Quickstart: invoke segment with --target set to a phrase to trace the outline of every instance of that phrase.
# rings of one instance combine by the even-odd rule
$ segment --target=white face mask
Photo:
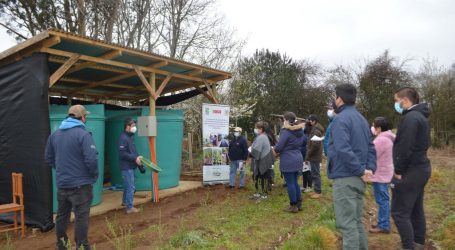
[[[134,134],[135,132],[136,134],[137,128],[136,126],[135,126],[133,127],[131,127],[130,132]]]
[[[241,136],[240,135],[240,132],[234,132],[234,136],[237,137]]]
[[[259,133],[259,129],[255,128],[254,131],[254,132],[257,136]]]

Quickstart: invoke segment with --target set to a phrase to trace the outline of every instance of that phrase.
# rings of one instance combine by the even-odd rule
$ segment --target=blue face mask
[[[328,110],[327,113],[328,118],[332,119],[334,115],[333,112],[335,111],[331,110]]]
[[[402,114],[403,110],[403,108],[401,106],[400,102],[395,102],[394,109],[395,107],[396,112],[399,112],[397,113]]]

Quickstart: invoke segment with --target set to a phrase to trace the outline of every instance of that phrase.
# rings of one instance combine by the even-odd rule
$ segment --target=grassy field
[[[188,208],[174,212],[166,218],[155,220],[139,228],[134,223],[130,225],[118,223],[115,216],[103,218],[105,225],[105,243],[94,243],[95,249],[339,249],[341,245],[341,236],[336,230],[331,195],[331,182],[326,177],[325,169],[323,172],[323,198],[319,200],[311,200],[308,194],[304,194],[303,211],[296,214],[291,214],[281,211],[289,204],[286,189],[281,186],[281,179],[277,174],[277,183],[268,199],[258,203],[248,198],[254,189],[250,180],[247,189],[242,191],[218,187],[205,188],[192,193],[192,199],[197,199]],[[425,204],[427,221],[428,249],[455,249],[455,166],[455,155],[453,151],[430,151],[433,173],[426,190]],[[399,245],[399,235],[394,227],[391,234],[369,235],[369,249],[397,249]],[[372,188],[370,184],[366,194],[364,217],[366,228],[375,222],[376,209],[372,193]],[[15,249],[14,244],[6,240],[4,235],[0,249]],[[168,208],[165,201],[158,210],[160,214]],[[172,202],[177,202],[185,196],[172,197]]]

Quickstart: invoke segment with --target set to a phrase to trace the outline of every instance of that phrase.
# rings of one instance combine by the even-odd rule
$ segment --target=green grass
[[[327,178],[324,170],[321,174],[323,181],[323,198],[319,200],[311,200],[308,194],[303,194],[303,211],[296,214],[290,214],[282,211],[288,204],[287,190],[281,186],[282,181],[277,172],[277,183],[268,199],[257,204],[247,197],[255,190],[250,180],[247,186],[248,192],[242,192],[225,190],[228,194],[227,198],[219,202],[213,202],[214,194],[209,191],[200,197],[199,206],[191,215],[185,218],[180,218],[180,225],[169,225],[164,222],[137,233],[133,238],[139,242],[143,239],[149,239],[153,248],[164,249],[334,249],[341,247],[341,236],[336,230],[332,199],[332,192],[331,182]],[[428,243],[443,249],[455,249],[455,197],[453,192],[455,185],[452,180],[455,176],[455,164],[449,163],[454,161],[454,157],[448,158],[433,157],[432,162],[434,170],[433,175],[426,189],[425,204],[427,223]],[[397,233],[386,235],[369,235],[369,242],[372,249],[394,249],[399,246],[399,237]],[[372,211],[375,205],[372,188],[368,187],[365,197],[365,211]]]

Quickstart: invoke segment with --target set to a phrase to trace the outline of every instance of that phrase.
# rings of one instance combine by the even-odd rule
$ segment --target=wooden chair
[[[14,230],[17,232],[21,228],[21,234],[23,238],[25,234],[24,215],[23,192],[23,185],[22,181],[23,175],[20,173],[12,173],[12,183],[13,203],[5,204],[0,205],[0,214],[5,213],[14,212],[14,228],[9,225],[6,227],[0,228],[0,232],[4,232]],[[21,224],[22,225],[18,226],[17,217],[17,212],[20,211],[21,217]],[[16,201],[19,200],[19,202]]]

